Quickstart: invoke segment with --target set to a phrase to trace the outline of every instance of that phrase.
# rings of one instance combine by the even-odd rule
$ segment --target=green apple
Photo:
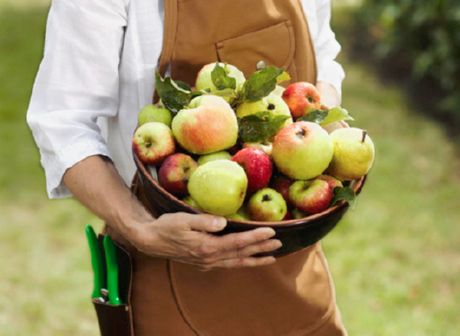
[[[246,221],[250,220],[250,218],[246,210],[242,207],[235,213],[231,215],[225,217],[229,218],[227,219],[232,219],[242,221]]]
[[[246,142],[248,143],[243,143],[243,148],[256,148],[261,150],[267,154],[267,155],[271,156],[272,152],[272,143],[267,141],[267,142],[262,143],[252,142],[254,143]]]
[[[247,206],[247,210],[251,219],[257,221],[278,221],[282,220],[285,216],[287,212],[287,206],[285,201],[282,195],[275,190],[270,188],[261,189],[251,196]]]
[[[138,114],[138,126],[142,125],[148,122],[159,122],[171,127],[172,115],[170,111],[163,107],[158,105],[148,104],[142,108]]]
[[[236,111],[237,117],[240,118],[257,113],[263,111],[268,111],[275,115],[284,115],[289,117],[286,121],[284,125],[287,125],[293,122],[292,121],[291,114],[288,106],[281,97],[272,93],[267,96],[259,100],[252,102],[246,101],[239,105]]]
[[[215,160],[199,166],[191,175],[188,184],[188,190],[190,195],[196,202],[200,208],[209,213],[216,215],[227,216],[236,213],[243,203],[246,193],[248,182],[244,169],[238,163],[228,160]]]
[[[294,210],[291,210],[292,217],[295,219],[300,219],[304,218],[308,216],[308,214],[296,208],[292,209]]]
[[[213,62],[202,67],[197,76],[195,86],[196,90],[209,90],[211,94],[217,95],[223,97],[226,101],[230,103],[237,97],[238,93],[242,88],[245,81],[246,80],[244,74],[236,67],[230,64],[220,63],[218,64],[224,68],[227,73],[227,76],[234,78],[236,81],[236,89],[229,89],[219,90],[214,84],[212,80],[211,74],[217,63]]]
[[[183,109],[177,113],[172,122],[172,130],[175,138],[182,147],[193,154],[207,154],[223,150],[234,146],[237,140],[238,134],[238,123],[234,112],[230,105],[221,97],[213,95],[203,95],[193,99],[187,108]]]
[[[343,128],[335,130],[331,133],[331,137],[334,149],[334,153],[332,161],[328,169],[328,173],[336,177],[341,180],[348,180],[357,179],[367,174],[372,166],[375,158],[375,148],[372,140],[363,129],[355,128]]]
[[[285,89],[284,87],[280,85],[276,85],[275,89],[269,94],[272,94],[282,97],[283,93]]]
[[[184,198],[181,200],[191,206],[193,208],[198,209],[196,210],[201,210],[199,206],[195,200],[189,195]]]
[[[227,152],[225,151],[219,151],[217,152],[200,156],[197,161],[199,165],[201,165],[208,162],[216,160],[222,160],[220,159],[226,160],[230,160],[232,156]]]
[[[328,166],[332,159],[333,153],[333,147],[332,140],[328,133],[316,123],[303,121],[298,121],[282,128],[276,135],[273,142],[272,158],[279,171],[294,180],[307,180],[321,175]]]

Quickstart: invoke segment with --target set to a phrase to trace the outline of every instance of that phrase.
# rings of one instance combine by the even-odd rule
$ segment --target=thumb
[[[225,228],[227,222],[225,218],[221,217],[204,214],[200,215],[194,215],[190,216],[189,225],[191,229],[200,231],[211,232],[216,232],[220,231]]]

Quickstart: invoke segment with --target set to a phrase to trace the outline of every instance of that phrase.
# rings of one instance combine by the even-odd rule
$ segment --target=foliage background
[[[389,80],[381,77],[380,63],[375,61],[373,47],[366,55],[354,53],[354,46],[363,43],[362,35],[350,33],[364,7],[358,1],[335,2],[334,25],[345,51],[340,59],[347,73],[343,94],[345,107],[356,117],[356,126],[368,129],[377,147],[377,160],[364,191],[354,208],[323,243],[335,281],[339,306],[350,335],[436,335],[449,336],[458,334],[458,312],[460,308],[460,235],[458,197],[460,190],[460,172],[459,147],[443,124],[434,121],[431,115],[408,98],[405,89],[416,84],[402,85],[404,78]],[[48,0],[0,0],[0,21],[2,25],[0,42],[0,335],[97,335],[95,316],[89,300],[92,280],[88,253],[82,227],[87,222],[100,229],[102,223],[73,200],[50,201],[46,198],[44,180],[37,151],[25,122],[25,115],[34,77],[43,51],[43,38]],[[398,64],[389,62],[385,70],[390,72]],[[396,6],[397,2],[385,1]]]
[[[392,64],[393,72],[398,74],[399,78],[406,75],[413,89],[415,86],[414,99],[421,100],[427,109],[439,119],[452,123],[456,127],[460,126],[460,63],[460,1],[454,0],[388,0],[384,1],[374,0],[364,0],[363,5],[354,13],[356,31],[367,32],[361,34],[363,38],[355,45],[358,51],[366,53],[371,50],[370,54],[383,64]],[[417,94],[421,90],[425,91],[427,96],[421,97]]]

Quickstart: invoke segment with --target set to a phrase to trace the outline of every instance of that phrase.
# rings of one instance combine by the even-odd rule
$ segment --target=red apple
[[[286,202],[289,202],[289,187],[292,185],[293,181],[287,177],[283,175],[276,175],[273,179],[271,186],[282,195]]]
[[[317,89],[313,84],[306,82],[297,82],[289,85],[284,91],[282,97],[288,106],[292,115],[294,119],[304,116],[313,111],[321,108],[320,95]]]
[[[343,187],[343,185],[341,181],[334,177],[327,175],[321,175],[317,178],[327,182],[332,190],[332,191],[337,187]]]
[[[284,215],[283,221],[294,219],[294,218],[291,212],[289,211],[287,211],[285,217]]]
[[[132,147],[137,156],[144,164],[155,165],[160,163],[168,156],[174,153],[175,149],[175,142],[170,128],[164,124],[159,122],[148,122],[138,127],[134,134],[132,141]]]
[[[189,178],[193,171],[197,168],[198,164],[188,155],[181,153],[176,153],[166,158],[160,167],[158,176],[160,185],[161,185],[168,191],[176,195],[183,196],[187,194],[187,185]]]
[[[248,178],[248,191],[251,193],[263,188],[267,186],[270,180],[272,173],[272,163],[269,156],[263,151],[259,149],[250,147],[248,148],[244,148],[237,152],[232,158],[232,160],[238,163],[245,171]]]
[[[319,179],[313,180],[302,180],[294,182],[289,189],[289,197],[293,205],[299,210],[311,214],[319,213],[327,209],[333,198],[333,192],[329,185],[326,181]]]

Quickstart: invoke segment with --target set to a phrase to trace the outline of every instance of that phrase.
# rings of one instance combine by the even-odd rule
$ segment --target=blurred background
[[[352,210],[323,243],[336,284],[338,302],[350,335],[458,335],[460,303],[460,148],[460,2],[456,0],[375,0],[335,1],[332,24],[344,49],[340,59],[347,73],[343,91],[343,104],[357,120],[354,125],[368,130],[377,146],[377,158],[366,187]],[[0,0],[0,137],[0,335],[98,335],[95,315],[89,299],[92,282],[89,257],[83,230],[85,222],[101,229],[101,222],[73,200],[48,201],[38,154],[24,119],[33,82],[43,50],[43,39],[49,0]]]

